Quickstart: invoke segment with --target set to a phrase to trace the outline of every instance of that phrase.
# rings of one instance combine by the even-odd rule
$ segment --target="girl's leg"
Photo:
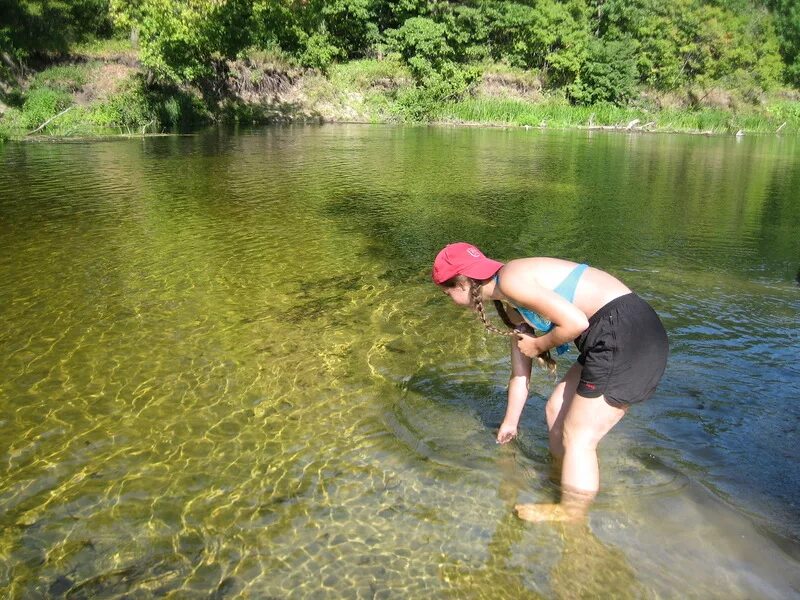
[[[605,435],[624,415],[627,410],[609,405],[602,396],[595,398],[586,398],[573,392],[568,404],[563,404],[559,416],[563,413],[563,440],[564,455],[561,478],[562,500],[560,504],[537,504],[517,505],[516,510],[521,518],[532,521],[553,520],[573,520],[583,517],[599,488],[599,470],[596,451],[598,443]]]
[[[613,406],[607,403],[604,397],[588,398],[575,394],[564,422],[563,438],[565,453],[562,470],[562,492],[579,494],[593,499],[599,489],[599,470],[596,451],[598,443],[625,414],[626,409]]]
[[[552,392],[546,404],[545,410],[549,436],[549,445],[552,455],[560,462],[564,456],[563,433],[563,423],[579,382],[582,366],[576,362],[570,368]]]

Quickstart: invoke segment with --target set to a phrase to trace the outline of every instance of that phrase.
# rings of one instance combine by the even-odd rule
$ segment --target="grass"
[[[591,125],[624,127],[638,118],[640,126],[650,122],[652,130],[723,133],[741,130],[755,132],[774,132],[784,122],[788,123],[782,131],[800,132],[800,104],[792,102],[734,113],[726,110],[710,108],[693,109],[667,109],[655,111],[638,108],[619,107],[608,104],[589,106],[573,106],[562,100],[549,100],[538,104],[515,99],[495,98],[468,98],[443,106],[439,114],[441,120],[459,122],[561,128],[587,127]]]
[[[362,91],[377,86],[395,86],[409,83],[411,79],[411,72],[396,59],[379,60],[371,59],[362,59],[334,65],[330,68],[329,79],[337,87]]]
[[[79,91],[88,81],[90,71],[95,67],[97,63],[89,63],[87,64],[79,64],[59,65],[48,68],[34,75],[31,79],[29,85],[31,90],[49,88],[68,93]]]
[[[509,98],[468,98],[461,101],[445,105],[440,112],[441,119],[476,123],[499,124],[508,124],[524,126],[542,126],[562,128],[585,126],[592,122],[596,124],[616,124],[646,117],[643,111],[617,107],[612,105],[601,105],[590,107],[571,106],[566,101],[552,100],[541,103],[535,103]]]
[[[93,59],[104,60],[123,55],[136,55],[137,50],[128,38],[113,38],[111,39],[97,39],[91,40],[75,45],[72,49],[73,55],[84,56]]]

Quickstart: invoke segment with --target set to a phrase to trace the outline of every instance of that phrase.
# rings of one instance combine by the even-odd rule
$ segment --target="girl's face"
[[[458,305],[467,307],[471,306],[470,291],[470,286],[467,280],[457,282],[455,286],[449,287],[440,286],[443,292],[450,297],[452,301]]]

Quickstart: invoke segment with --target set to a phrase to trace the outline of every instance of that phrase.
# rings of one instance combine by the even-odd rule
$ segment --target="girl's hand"
[[[526,356],[530,358],[536,358],[544,351],[539,346],[538,339],[534,336],[521,333],[516,333],[518,340],[517,345],[520,351]]]
[[[517,427],[509,425],[502,423],[497,435],[496,441],[500,444],[504,444],[514,439],[517,435]]]

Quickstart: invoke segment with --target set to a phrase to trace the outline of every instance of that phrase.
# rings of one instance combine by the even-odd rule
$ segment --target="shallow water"
[[[782,598],[800,595],[800,452],[799,448],[800,236],[800,144],[794,138],[729,138],[383,126],[283,127],[167,138],[0,146],[0,445],[0,596],[18,598],[173,597],[332,598],[556,598],[576,596]],[[586,527],[523,524],[510,511],[515,502],[555,500],[542,407],[553,380],[536,371],[519,441],[500,448],[493,435],[503,416],[508,341],[486,335],[471,315],[450,304],[429,281],[430,261],[442,244],[470,240],[498,258],[540,254],[566,257],[610,270],[655,306],[673,344],[668,369],[655,398],[633,410],[601,445],[603,488]],[[576,354],[559,359],[562,374]]]

